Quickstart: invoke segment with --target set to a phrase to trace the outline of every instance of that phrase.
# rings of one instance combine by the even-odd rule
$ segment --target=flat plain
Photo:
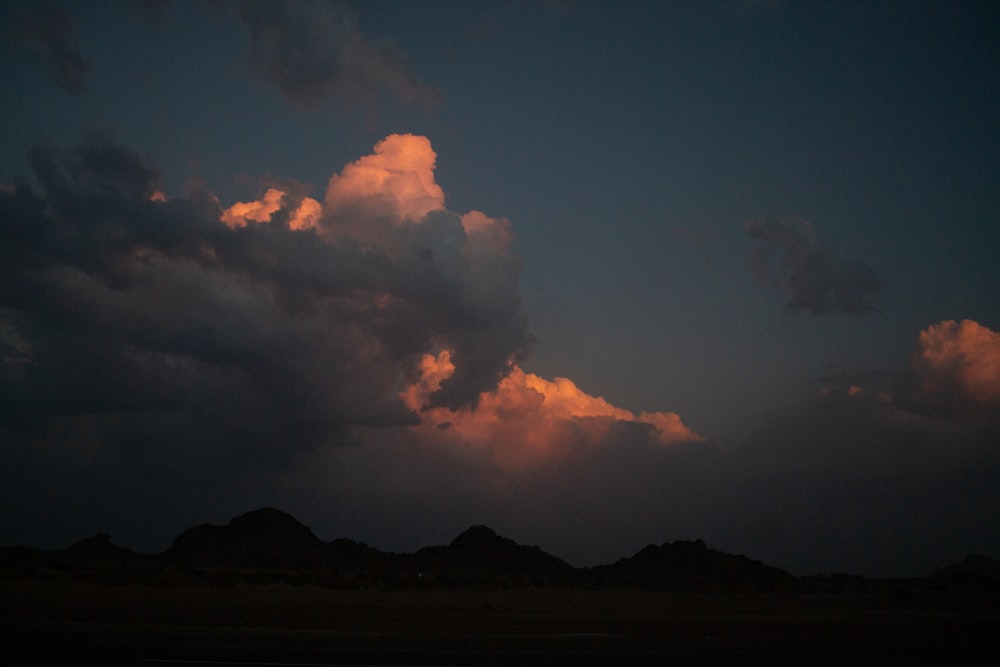
[[[143,664],[449,664],[846,664],[881,664],[903,660],[911,664],[995,664],[1000,654],[1000,597],[995,591],[899,581],[874,582],[863,592],[828,592],[820,585],[768,592],[746,591],[679,593],[642,590],[593,590],[566,588],[478,588],[463,590],[348,590],[288,585],[187,586],[114,585],[67,581],[10,580],[0,582],[0,626],[6,648],[16,664],[70,663]]]

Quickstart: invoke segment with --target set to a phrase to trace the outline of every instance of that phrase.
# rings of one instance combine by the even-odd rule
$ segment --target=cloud
[[[925,409],[941,411],[956,417],[966,417],[977,414],[985,418],[995,414],[1000,405],[1000,334],[972,320],[947,320],[930,326],[919,334],[918,347],[910,362],[916,385],[913,389],[913,395],[919,406]]]
[[[435,181],[434,172],[437,157],[426,137],[407,134],[392,134],[375,145],[374,154],[363,157],[347,166],[329,180],[325,203],[330,212],[348,210],[360,206],[377,210],[394,222],[419,221],[432,211],[444,208],[444,193]]]
[[[910,362],[893,370],[826,379],[817,390],[775,414],[714,468],[721,478],[729,478],[734,492],[721,501],[744,507],[734,510],[743,526],[734,525],[727,538],[753,545],[760,557],[787,558],[827,572],[834,568],[871,574],[923,574],[938,566],[962,558],[971,548],[994,553],[1000,546],[992,527],[1000,513],[1000,412],[996,410],[1000,376],[996,371],[999,335],[978,323],[944,321],[919,332]]]
[[[941,322],[915,336],[915,352],[906,368],[825,379],[816,392],[772,417],[746,441],[729,447],[706,441],[671,411],[633,413],[563,378],[545,379],[522,369],[531,339],[521,305],[511,222],[479,211],[451,212],[433,174],[437,155],[422,136],[392,135],[330,177],[326,191],[312,199],[305,187],[268,176],[256,200],[222,204],[208,190],[168,197],[149,161],[99,135],[72,151],[41,145],[31,152],[35,187],[21,182],[0,188],[0,509],[3,534],[32,543],[43,529],[63,543],[103,529],[134,548],[163,548],[174,532],[198,521],[221,520],[255,506],[276,505],[291,510],[327,538],[348,535],[386,549],[407,549],[450,538],[471,523],[482,523],[582,564],[607,562],[654,541],[703,538],[713,546],[808,572],[842,570],[879,574],[919,573],[965,554],[954,550],[999,548],[993,525],[1000,505],[1000,425],[996,417],[996,333],[976,322]],[[139,517],[120,508],[137,506],[149,512]]]
[[[766,285],[780,286],[789,297],[785,307],[792,312],[805,312],[815,315],[831,312],[860,315],[876,311],[881,282],[876,269],[861,260],[840,258],[834,249],[821,241],[810,221],[796,217],[772,217],[748,220],[744,225],[745,232],[758,243],[751,257],[751,267],[758,281]]]
[[[380,90],[386,90],[401,102],[433,108],[440,103],[440,93],[420,81],[413,72],[404,54],[389,41],[371,41],[361,31],[356,14],[347,2],[312,0],[281,1],[261,0],[235,0],[235,11],[250,33],[250,63],[254,71],[264,80],[275,85],[295,106],[306,109],[318,109],[328,97],[345,98],[349,102],[374,111]]]
[[[418,420],[397,396],[399,385],[415,372],[422,355],[447,344],[461,369],[441,387],[439,401],[456,407],[475,403],[481,392],[490,390],[531,343],[518,292],[520,261],[510,253],[506,223],[480,214],[459,215],[440,208],[422,217],[383,219],[381,205],[344,184],[363,183],[369,174],[346,167],[323,203],[270,188],[259,200],[222,208],[209,192],[169,199],[160,191],[158,173],[140,157],[99,135],[72,151],[39,146],[30,154],[40,192],[22,184],[0,193],[0,242],[4,354],[0,403],[5,427],[46,439],[57,423],[72,441],[76,423],[86,420],[89,442],[107,451],[152,437],[149,414],[174,425],[158,428],[204,444],[206,457],[235,455],[248,467],[283,461],[310,447],[355,442],[349,431],[357,426],[407,424]],[[403,174],[413,166],[407,153],[387,151],[378,160],[387,173]],[[386,195],[410,213],[422,196],[389,181]],[[350,236],[325,223],[325,205],[338,225],[351,216]],[[424,187],[440,193],[426,162]],[[411,142],[414,138],[388,137],[380,146]],[[434,155],[426,139],[415,142]]]
[[[13,25],[10,31],[11,40],[24,42],[36,53],[57,85],[72,94],[82,93],[85,87],[89,64],[71,42],[76,28],[76,23],[64,8],[48,2],[38,2],[27,6],[15,8],[12,13]]]
[[[268,188],[261,199],[248,202],[236,202],[222,212],[221,222],[232,228],[243,227],[253,223],[268,223],[277,212],[288,209],[288,227],[293,230],[312,229],[316,227],[322,213],[322,208],[319,202],[309,197],[304,197],[289,207],[288,194],[284,191],[274,187]]]
[[[8,507],[32,507],[31,512],[0,516],[12,535],[31,535],[41,529],[29,517],[45,516],[52,530],[112,530],[141,549],[164,528],[124,516],[115,507],[139,505],[175,526],[260,505],[346,507],[380,530],[413,518],[413,536],[423,542],[431,533],[419,530],[436,512],[471,522],[546,507],[533,530],[544,530],[587,483],[601,489],[580,503],[603,516],[614,512],[600,502],[617,494],[639,503],[639,490],[626,490],[629,462],[647,462],[646,477],[704,442],[672,412],[633,413],[584,392],[569,379],[546,380],[519,367],[531,343],[519,292],[520,261],[513,253],[511,222],[479,211],[451,212],[434,177],[435,155],[427,138],[394,134],[332,176],[323,197],[309,198],[305,188],[269,176],[258,199],[222,206],[208,190],[168,197],[154,166],[100,134],[73,150],[40,145],[31,152],[36,188],[20,182],[0,190],[0,442],[0,483]]]
[[[566,377],[549,381],[513,365],[494,390],[482,393],[476,405],[457,409],[429,406],[429,399],[455,370],[449,349],[435,355],[424,355],[421,364],[421,377],[400,393],[406,405],[421,413],[421,426],[425,431],[445,429],[447,437],[457,438],[469,446],[487,449],[490,455],[504,470],[512,471],[577,456],[581,448],[614,446],[619,435],[614,429],[625,424],[637,426],[632,435],[662,445],[702,441],[702,437],[684,425],[677,414],[665,412],[645,412],[638,414],[612,405],[602,398],[586,394]]]

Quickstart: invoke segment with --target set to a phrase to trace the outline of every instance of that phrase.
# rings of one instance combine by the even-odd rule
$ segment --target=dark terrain
[[[446,546],[430,546],[411,554],[388,553],[344,538],[325,543],[287,513],[265,508],[236,517],[226,526],[202,525],[184,531],[164,554],[144,555],[116,546],[107,535],[96,535],[63,550],[47,551],[18,547],[0,548],[0,625],[9,654],[24,664],[90,662],[173,664],[196,661],[303,664],[658,664],[808,664],[877,663],[904,660],[910,664],[996,664],[1000,647],[1000,586],[996,561],[980,555],[918,579],[874,580],[843,574],[799,578],[751,559],[715,551],[699,540],[652,545],[614,564],[578,569],[536,547],[523,546],[482,526],[471,527]]]

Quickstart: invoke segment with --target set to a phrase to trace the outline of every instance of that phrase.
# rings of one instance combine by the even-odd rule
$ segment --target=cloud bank
[[[787,295],[786,308],[791,312],[804,312],[814,315],[832,312],[856,315],[863,315],[876,311],[881,282],[877,270],[861,260],[841,258],[836,251],[822,241],[810,221],[796,217],[771,217],[747,220],[743,230],[758,243],[751,256],[751,269],[760,284],[781,287]]]

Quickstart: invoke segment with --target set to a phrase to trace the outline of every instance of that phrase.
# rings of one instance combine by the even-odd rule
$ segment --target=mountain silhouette
[[[487,526],[477,525],[468,529],[456,537],[449,545],[426,547],[416,552],[413,557],[414,564],[419,568],[418,577],[434,577],[439,583],[455,585],[477,581],[511,585],[518,584],[562,584],[570,582],[577,571],[564,561],[545,552],[536,546],[525,546],[498,534]]]
[[[683,587],[687,585],[758,583],[775,583],[792,577],[789,573],[779,568],[769,566],[741,555],[732,555],[708,548],[702,540],[695,540],[649,545],[630,557],[621,559],[611,565],[599,566],[592,569],[594,576],[604,585],[620,587],[638,587],[659,589]]]
[[[102,532],[81,540],[61,552],[69,560],[80,563],[111,563],[122,562],[134,556],[133,551],[116,546],[112,543],[110,535]]]
[[[525,546],[483,525],[471,526],[445,545],[423,547],[413,553],[389,553],[343,537],[327,542],[317,537],[310,528],[284,511],[264,507],[238,516],[223,525],[201,524],[182,531],[165,552],[154,555],[138,554],[114,544],[109,535],[100,532],[65,549],[49,551],[20,547],[0,547],[0,579],[43,578],[112,583],[143,583],[157,585],[222,585],[282,583],[307,584],[338,588],[575,587],[615,589],[630,588],[671,591],[771,590],[789,580],[804,591],[846,589],[843,583],[849,579],[853,590],[865,588],[862,577],[794,578],[786,571],[740,555],[734,555],[711,549],[702,540],[655,543],[613,563],[580,569],[536,546]],[[991,587],[1000,581],[1000,560],[972,554],[962,562],[936,571],[928,578],[966,589]]]
[[[164,559],[187,565],[218,568],[270,568],[277,569],[320,568],[328,566],[327,545],[314,535],[310,529],[285,512],[272,508],[263,508],[235,517],[225,526],[204,524],[190,528],[179,535],[164,555]]]

